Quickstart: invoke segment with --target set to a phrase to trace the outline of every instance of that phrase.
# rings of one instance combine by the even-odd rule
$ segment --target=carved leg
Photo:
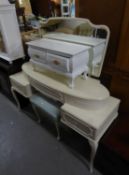
[[[57,134],[57,140],[60,140],[60,133],[59,124],[60,123],[56,122],[56,126]]]
[[[35,106],[31,103],[31,105],[37,118],[37,122],[40,123],[41,122],[39,114]]]
[[[83,74],[83,79],[85,80],[89,79],[88,78],[86,70]]]
[[[74,79],[73,78],[69,78],[68,82],[68,86],[71,88],[74,88]]]
[[[11,89],[11,91],[13,96],[15,100],[19,111],[21,110],[20,102],[19,101],[15,92],[15,90],[12,86]]]
[[[90,172],[92,173],[93,172],[93,168],[94,160],[98,146],[98,142],[93,142],[95,141],[88,140],[89,143],[91,147],[91,151],[90,160]]]

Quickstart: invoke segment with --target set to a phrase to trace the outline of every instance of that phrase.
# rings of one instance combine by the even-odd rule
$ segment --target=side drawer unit
[[[85,124],[78,120],[73,116],[71,114],[64,112],[66,111],[61,111],[61,122],[65,124],[77,132],[85,137],[89,137],[89,138],[93,139],[95,135],[94,132],[95,134],[94,128],[91,127],[85,123]]]

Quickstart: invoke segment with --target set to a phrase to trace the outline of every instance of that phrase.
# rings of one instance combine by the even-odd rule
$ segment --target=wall
[[[128,93],[129,85],[129,32],[129,1],[127,0],[94,0],[76,0],[76,15],[80,17],[89,18],[93,23],[100,24],[104,24],[108,26],[109,26],[111,33],[109,44],[104,65],[102,72],[101,77],[102,82],[106,85],[111,93],[111,95],[115,96],[121,99],[120,111],[125,113],[129,113],[129,91]]]
[[[114,95],[115,95],[121,99],[121,108],[124,113],[129,113],[129,9],[129,1],[127,0],[126,1],[124,13],[123,19],[121,25],[121,30],[119,40],[120,38],[119,43],[116,60],[116,65],[115,63],[116,70],[113,76],[112,77],[111,89]]]
[[[127,0],[126,3],[124,15],[124,18],[122,22],[122,25],[120,37],[120,41],[118,50],[117,61],[117,67],[121,69],[122,70],[129,72],[129,1]]]
[[[109,47],[106,60],[106,64],[112,64],[115,62],[117,49],[118,45],[120,31],[122,18],[123,17],[125,2],[126,0],[104,0],[76,0],[76,4],[79,5],[75,8],[77,8],[77,16],[82,17],[89,18],[93,23],[100,24],[105,24],[110,27],[111,32],[111,36],[110,40]]]

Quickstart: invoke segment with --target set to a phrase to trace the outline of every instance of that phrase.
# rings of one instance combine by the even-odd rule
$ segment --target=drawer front
[[[94,138],[94,129],[87,125],[88,124],[83,124],[75,119],[76,118],[71,117],[73,116],[69,114],[64,112],[61,112],[61,121],[65,124],[72,128],[72,129],[76,131],[82,135],[87,137]]]
[[[33,80],[34,79],[30,79],[30,82],[32,86],[43,94],[47,96],[52,98],[61,102],[63,101],[63,97],[61,93],[46,86],[38,82]]]
[[[47,53],[47,64],[51,67],[62,72],[69,72],[69,58],[67,58],[53,54]]]
[[[29,48],[28,51],[30,57],[34,60],[39,62],[46,63],[46,51],[44,50],[38,50],[33,48]]]

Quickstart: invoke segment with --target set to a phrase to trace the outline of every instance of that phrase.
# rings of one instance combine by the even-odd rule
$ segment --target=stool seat
[[[59,123],[60,115],[60,111],[61,103],[60,103],[56,101],[54,101],[39,93],[35,93],[37,94],[33,94],[30,98],[30,101],[35,112],[35,113],[39,119],[39,121],[42,115],[43,117],[43,115],[48,117],[54,121],[56,127],[57,133],[57,137],[58,141],[60,138]]]
[[[30,102],[34,105],[42,110],[46,113],[50,115],[54,120],[58,120],[58,119],[60,115],[60,105],[57,103],[51,100],[46,97],[41,95],[42,94],[35,94],[30,97]]]

